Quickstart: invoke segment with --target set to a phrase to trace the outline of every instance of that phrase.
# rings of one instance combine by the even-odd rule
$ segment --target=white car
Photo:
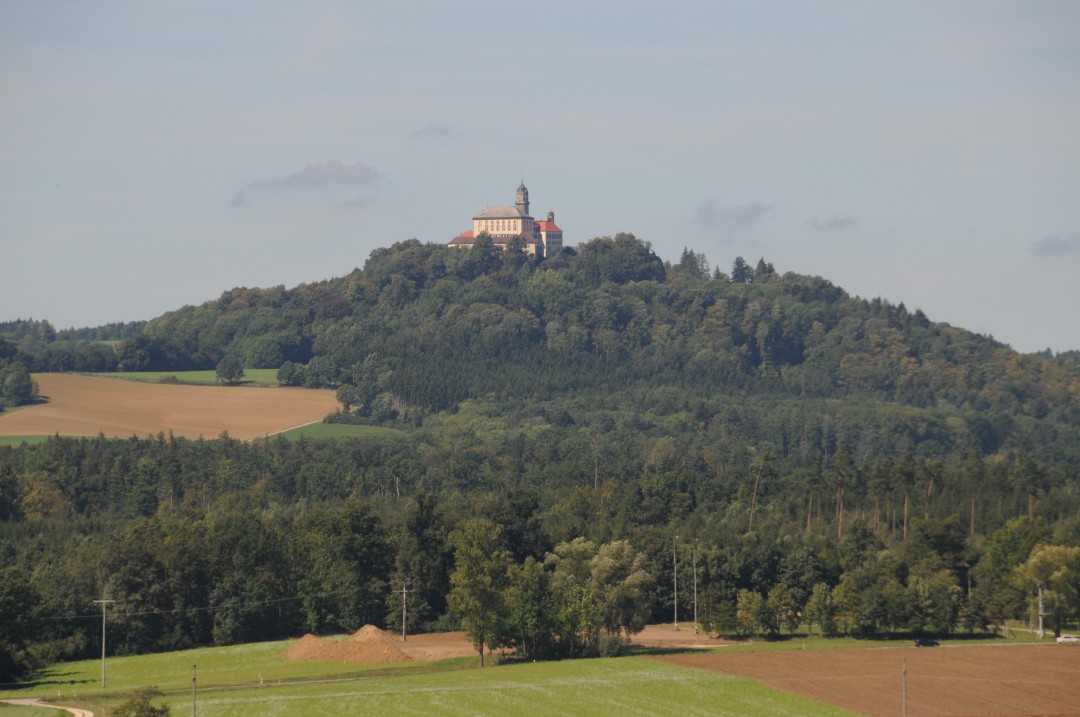
[[[1075,644],[1080,643],[1080,638],[1072,635],[1063,635],[1056,638],[1056,642],[1060,644]]]

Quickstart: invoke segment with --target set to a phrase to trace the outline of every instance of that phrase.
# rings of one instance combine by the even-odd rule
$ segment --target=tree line
[[[744,469],[717,476],[704,446],[687,456],[662,442],[622,441],[602,447],[571,421],[561,442],[530,425],[506,435],[464,410],[419,443],[400,438],[238,442],[230,439],[50,439],[41,444],[0,447],[0,651],[7,680],[48,661],[100,654],[100,617],[92,600],[112,598],[109,651],[124,654],[355,630],[365,624],[400,625],[404,586],[410,632],[462,627],[481,646],[509,646],[533,659],[611,654],[644,623],[673,618],[675,571],[682,586],[697,578],[702,626],[715,634],[775,636],[809,623],[824,634],[944,633],[982,630],[1028,613],[1035,583],[1042,583],[1054,630],[1078,615],[1074,575],[1080,532],[1074,482],[1046,482],[1045,466],[1028,457],[1005,467],[975,457],[956,463],[919,462],[909,457],[864,467],[841,453],[816,479],[787,470],[767,455],[755,454]]]

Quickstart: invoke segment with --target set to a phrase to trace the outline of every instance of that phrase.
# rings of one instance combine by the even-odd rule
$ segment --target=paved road
[[[94,717],[94,714],[90,711],[77,708],[53,705],[42,702],[39,698],[33,698],[31,699],[13,699],[3,700],[3,702],[11,704],[56,709],[65,711],[77,717]]]

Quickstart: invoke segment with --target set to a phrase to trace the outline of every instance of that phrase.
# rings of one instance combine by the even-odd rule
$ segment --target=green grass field
[[[30,444],[42,443],[48,440],[49,436],[40,435],[38,436],[0,436],[0,446],[13,445],[11,446],[22,444],[23,442]]]
[[[447,670],[471,667],[475,661],[471,658],[436,662],[408,662],[378,665],[293,661],[281,657],[281,653],[295,641],[288,640],[133,656],[108,657],[106,661],[107,694],[125,693],[142,686],[155,685],[164,690],[190,689],[192,665],[198,665],[199,684],[205,689],[304,680],[370,676],[424,670]],[[54,664],[38,675],[36,681],[18,690],[0,690],[0,698],[55,695],[58,690],[69,696],[74,690],[101,697],[101,659]]]
[[[357,438],[383,441],[403,439],[406,434],[397,429],[379,426],[316,423],[276,434],[274,438],[281,437],[287,440],[295,440],[303,437],[316,439],[327,438]],[[50,436],[0,436],[0,446],[9,445],[18,445],[24,442],[31,444],[41,443],[47,440]]]
[[[637,715],[841,715],[850,713],[765,687],[750,680],[670,666],[644,658],[632,657],[499,666],[458,672],[322,684],[301,684],[206,695],[199,703],[199,714],[214,717],[236,717],[253,714],[272,716],[305,715],[405,714],[410,715],[587,715],[591,717]],[[190,696],[168,699],[176,713],[190,705]]]
[[[12,705],[0,703],[0,717],[55,717],[68,716],[68,713],[50,709],[38,708]]]
[[[197,703],[199,715],[225,717],[258,715],[323,716],[366,714],[515,715],[680,715],[844,715],[844,711],[765,687],[750,680],[672,666],[643,657],[632,657],[491,666],[477,670],[474,658],[381,665],[349,665],[326,662],[290,662],[278,655],[290,643],[277,642],[108,659],[108,691],[100,689],[101,663],[96,660],[59,664],[47,670],[33,687],[0,693],[0,697],[33,696],[94,710],[98,715],[119,703],[133,688],[154,684],[163,690],[174,714],[185,714],[191,707],[192,666],[197,665]]]
[[[313,438],[361,438],[377,440],[388,440],[403,439],[407,433],[397,429],[380,426],[375,426],[321,423],[317,423],[287,431],[277,435],[290,440],[294,440],[302,437]]]
[[[40,697],[48,701],[91,709],[101,716],[139,687],[154,685],[163,690],[174,714],[186,714],[191,705],[192,665],[197,666],[197,714],[224,717],[247,715],[294,715],[413,714],[586,715],[590,717],[640,715],[842,715],[848,712],[769,688],[750,680],[663,664],[642,654],[619,658],[495,665],[479,670],[474,657],[375,665],[289,661],[280,656],[292,640],[107,659],[107,690],[100,689],[101,661],[96,659],[54,665],[21,689],[0,691],[0,698]],[[751,642],[717,649],[753,652],[893,646],[906,646],[907,640],[863,640],[798,636],[788,640]],[[0,717],[35,714],[30,709],[0,707]],[[1008,642],[1033,640],[1027,632],[1009,638]],[[979,641],[1005,642],[1002,638],[975,638]]]
[[[216,370],[204,370],[202,371],[167,371],[145,372],[119,372],[94,374],[99,376],[151,383],[159,383],[164,376],[172,376],[183,383],[206,385],[218,385]],[[277,377],[277,369],[245,369],[242,385],[261,386],[278,386]]]
[[[40,435],[42,436],[0,436],[0,446],[17,445],[24,443],[32,444],[41,443],[47,440],[48,436]],[[0,413],[0,417],[29,407],[27,406],[18,406],[14,407],[7,407]]]

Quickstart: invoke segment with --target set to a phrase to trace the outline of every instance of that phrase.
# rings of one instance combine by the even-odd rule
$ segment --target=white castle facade
[[[476,238],[485,233],[496,247],[504,248],[512,241],[518,238],[524,241],[524,248],[527,253],[543,257],[552,256],[563,247],[563,232],[555,223],[554,212],[548,212],[546,220],[535,220],[529,213],[529,192],[522,181],[516,192],[515,204],[511,206],[489,206],[473,218],[472,229],[464,232],[450,241],[448,245],[453,247],[470,248],[475,244]]]

